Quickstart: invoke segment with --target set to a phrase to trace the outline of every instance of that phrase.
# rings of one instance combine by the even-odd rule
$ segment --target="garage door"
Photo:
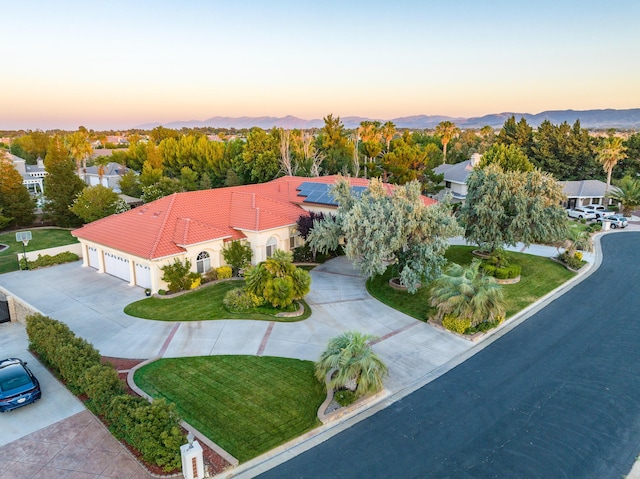
[[[151,271],[149,266],[138,264],[136,263],[135,267],[136,275],[136,285],[146,288],[151,288]]]
[[[88,262],[89,266],[95,268],[95,269],[99,269],[99,261],[98,252],[97,248],[92,247],[88,247]]]
[[[109,274],[124,280],[130,281],[129,260],[113,254],[109,253],[104,253],[105,268],[105,272]]]

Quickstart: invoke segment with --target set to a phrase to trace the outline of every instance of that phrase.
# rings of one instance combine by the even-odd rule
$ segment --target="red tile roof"
[[[306,213],[300,206],[305,198],[298,196],[296,189],[303,182],[335,183],[339,176],[330,176],[309,178],[288,176],[279,178],[267,183],[179,193],[173,194],[120,214],[110,216],[86,225],[74,231],[73,236],[147,259],[153,259],[182,253],[185,246],[220,239],[238,239],[246,237],[240,230],[261,231],[295,224],[300,215]],[[348,178],[352,186],[367,186],[369,180],[358,178]],[[425,205],[436,202],[428,198],[424,198]]]

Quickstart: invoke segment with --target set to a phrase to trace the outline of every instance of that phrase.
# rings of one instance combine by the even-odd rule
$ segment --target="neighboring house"
[[[325,212],[335,211],[337,205],[327,192],[336,180],[336,176],[314,178],[282,177],[267,183],[180,193],[176,193],[128,211],[98,220],[72,232],[80,241],[83,251],[83,265],[113,275],[140,287],[149,288],[154,292],[168,287],[162,279],[162,267],[175,261],[190,260],[193,270],[202,273],[225,264],[222,251],[226,242],[236,240],[247,242],[253,251],[252,263],[256,264],[263,261],[278,249],[288,251],[302,244],[296,228],[297,219],[308,211]],[[368,187],[368,180],[349,178],[352,188],[361,189]],[[425,204],[432,204],[434,200],[424,197]]]
[[[99,170],[99,166],[96,165],[86,168],[85,181],[88,185],[93,186],[100,184],[104,186],[112,189],[117,192],[120,192],[119,182],[121,176],[127,172],[129,169],[115,162],[111,162],[104,166],[102,178],[100,180]]]
[[[470,159],[456,164],[442,164],[433,169],[436,174],[444,174],[443,182],[440,184],[445,186],[437,195],[437,198],[440,202],[446,194],[450,194],[452,198],[452,203],[460,203],[465,201],[467,194],[467,179],[470,173],[479,162],[481,158],[480,154],[474,152]]]
[[[10,153],[6,153],[6,157],[13,162],[14,166],[23,178],[23,183],[32,194],[43,194],[43,179],[46,175],[46,173],[43,160],[38,157],[36,165],[27,165],[25,160],[17,156]]]
[[[562,205],[566,208],[571,209],[577,206],[584,206],[592,204],[602,204],[606,206],[614,204],[614,201],[605,197],[607,188],[606,183],[599,180],[581,180],[579,181],[563,181],[559,182],[562,186],[567,199]],[[615,186],[610,186],[609,191],[613,191],[617,189]]]

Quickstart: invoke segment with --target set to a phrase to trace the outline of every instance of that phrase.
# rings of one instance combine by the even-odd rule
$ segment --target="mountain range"
[[[423,115],[409,116],[390,119],[398,128],[423,129],[429,129],[433,128],[442,121],[450,121],[460,128],[481,128],[488,125],[494,128],[500,128],[509,117],[514,116],[518,122],[523,117],[531,127],[538,127],[545,119],[554,124],[560,124],[566,122],[572,125],[576,120],[580,120],[581,127],[591,129],[605,129],[609,128],[624,129],[633,129],[640,128],[640,108],[630,109],[550,110],[535,114],[524,113],[506,112],[468,118],[437,115]],[[324,124],[324,119],[317,119],[307,120],[288,115],[284,117],[272,117],[268,116],[256,117],[237,117],[215,116],[205,120],[177,121],[166,123],[149,123],[136,127],[142,129],[151,129],[161,125],[173,129],[202,127],[233,128],[238,129],[257,127],[268,129],[275,127],[280,127],[286,129],[301,129],[322,128]],[[355,128],[363,121],[378,121],[385,123],[386,119],[351,116],[341,117],[341,121],[347,129]]]

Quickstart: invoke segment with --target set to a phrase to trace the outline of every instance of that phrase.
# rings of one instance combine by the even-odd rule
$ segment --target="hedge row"
[[[55,265],[60,264],[77,261],[79,260],[79,256],[77,254],[70,252],[63,252],[53,256],[49,255],[38,255],[37,259],[28,261],[24,258],[21,259],[20,267],[24,269],[28,268],[33,269]]]
[[[124,393],[124,385],[117,372],[111,364],[102,364],[100,354],[90,343],[76,336],[65,324],[42,315],[37,314],[26,317],[30,349],[59,377],[64,380],[71,391],[79,395],[86,395],[88,408],[104,419],[113,435],[119,439],[125,441],[140,452],[145,461],[160,466],[167,472],[181,467],[180,446],[186,442],[179,425],[180,421],[175,406],[161,399],[150,403],[143,398],[131,396]]]

